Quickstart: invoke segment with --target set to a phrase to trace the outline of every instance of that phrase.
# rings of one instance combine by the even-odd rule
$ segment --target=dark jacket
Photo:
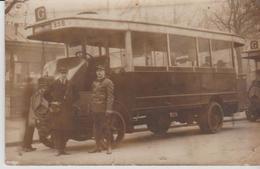
[[[66,130],[72,130],[73,128],[73,104],[77,98],[77,92],[72,84],[71,86],[67,80],[65,84],[62,84],[60,80],[56,80],[50,87],[48,91],[49,98],[49,102],[59,102],[61,103],[59,112],[52,112],[50,116],[51,120],[51,126],[49,126],[53,129]]]
[[[91,107],[91,111],[95,113],[96,112],[101,112],[112,111],[113,107],[114,97],[114,87],[113,83],[110,79],[106,78],[105,78],[101,80],[95,80],[92,85],[92,92]]]

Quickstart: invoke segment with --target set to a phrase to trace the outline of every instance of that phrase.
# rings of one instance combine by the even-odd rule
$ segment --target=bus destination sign
[[[48,31],[52,29],[51,26],[51,24],[47,24],[43,25],[37,26],[33,28],[33,33],[34,35],[37,34]]]

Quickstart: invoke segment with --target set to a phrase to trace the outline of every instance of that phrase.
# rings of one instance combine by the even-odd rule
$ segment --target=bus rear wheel
[[[251,122],[255,122],[257,119],[256,110],[251,104],[248,109],[247,111],[246,109],[246,114],[247,120],[249,120]]]
[[[207,106],[206,112],[201,113],[199,116],[199,124],[200,130],[204,133],[215,133],[222,129],[223,121],[223,111],[222,107],[219,103],[215,102],[211,102],[208,107]]]
[[[155,114],[156,113],[147,115],[147,126],[149,130],[155,134],[159,135],[164,134],[167,132],[170,126],[171,122],[170,115],[167,113],[157,113]]]

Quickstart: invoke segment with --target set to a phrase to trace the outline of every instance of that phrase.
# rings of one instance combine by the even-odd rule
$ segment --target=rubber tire
[[[204,133],[210,133],[212,134],[217,132],[220,131],[223,125],[223,117],[224,115],[222,107],[219,103],[215,102],[211,102],[206,109],[206,112],[200,113],[199,116],[199,124],[200,130]],[[214,117],[213,115],[215,114],[216,116]],[[215,112],[213,112],[214,110],[215,108]],[[219,121],[216,121],[217,120]]]
[[[147,126],[150,131],[157,135],[161,135],[166,133],[168,130],[171,124],[171,121],[169,113],[157,113],[155,114],[156,113],[147,115]]]
[[[47,147],[51,148],[55,148],[54,141],[53,137],[51,135],[47,137],[44,137],[40,136],[40,142],[46,146]]]
[[[246,110],[246,116],[248,120],[248,121],[253,122],[255,122],[257,120],[257,116],[254,112],[256,111],[252,106],[250,103],[248,110]]]
[[[48,121],[46,118],[45,120],[41,119],[37,124],[36,122],[36,127],[38,131],[38,133],[40,140],[41,143],[50,148],[54,148],[54,141],[52,136],[51,135],[51,130],[50,130]]]
[[[111,121],[112,133],[114,133],[113,136],[113,140],[112,143],[114,145],[118,145],[123,139],[125,135],[126,127],[125,121],[122,115],[118,112],[116,112],[114,111],[111,115]],[[115,135],[117,136],[114,137],[114,135]]]

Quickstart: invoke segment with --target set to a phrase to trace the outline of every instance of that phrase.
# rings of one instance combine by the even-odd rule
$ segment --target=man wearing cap
[[[97,79],[93,82],[92,87],[91,113],[92,112],[93,113],[94,129],[94,135],[96,143],[96,148],[89,152],[90,153],[101,152],[102,148],[102,143],[104,139],[105,138],[107,142],[107,154],[111,154],[111,141],[112,134],[110,126],[110,115],[112,112],[113,103],[114,99],[114,86],[112,81],[106,77],[106,74],[104,66],[100,65],[99,64],[96,68],[96,73]]]
[[[57,156],[69,154],[65,152],[65,147],[73,128],[73,115],[72,104],[75,99],[74,95],[75,93],[70,86],[67,79],[67,69],[62,67],[59,70],[60,77],[56,80],[53,83],[50,87],[48,91],[49,96],[50,96],[49,100],[51,105],[51,111],[50,116],[51,122],[52,136],[54,137],[54,141],[55,147],[58,151]]]

